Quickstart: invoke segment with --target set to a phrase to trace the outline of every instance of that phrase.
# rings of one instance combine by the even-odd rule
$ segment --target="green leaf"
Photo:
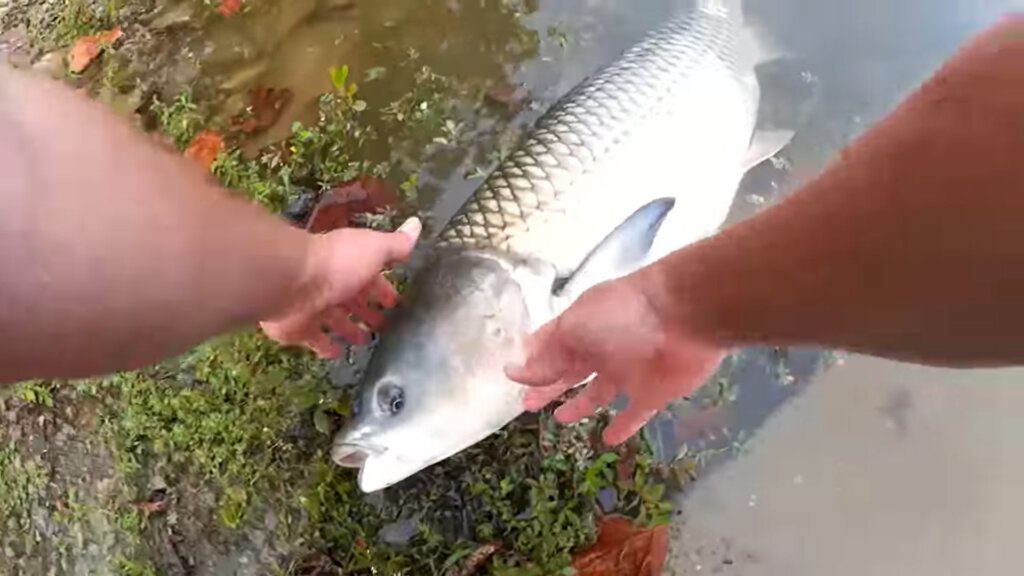
[[[332,424],[330,418],[324,409],[319,409],[314,414],[313,420],[315,429],[322,434],[329,435],[332,430]]]
[[[329,71],[332,84],[335,89],[340,92],[344,93],[349,73],[349,69],[348,65],[344,65],[339,68],[337,67],[331,67]]]

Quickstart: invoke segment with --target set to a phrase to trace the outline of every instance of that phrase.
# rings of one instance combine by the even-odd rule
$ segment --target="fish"
[[[408,306],[398,310],[377,345],[355,393],[351,418],[334,438],[331,455],[336,465],[358,469],[358,485],[365,493],[385,489],[487,438],[522,414],[525,387],[506,378],[503,366],[521,360],[527,336],[562,312],[589,288],[631,273],[677,249],[715,233],[725,221],[744,173],[785,146],[793,132],[762,133],[755,130],[760,98],[756,67],[773,53],[744,20],[740,0],[699,0],[696,7],[665,22],[558,99],[534,124],[519,145],[490,174],[437,234],[426,263],[414,274],[408,288]]]

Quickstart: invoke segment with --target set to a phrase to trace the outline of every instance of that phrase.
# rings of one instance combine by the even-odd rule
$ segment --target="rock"
[[[282,212],[282,215],[291,223],[296,226],[304,228],[316,204],[317,198],[317,193],[308,189],[303,189],[292,198]]]
[[[57,50],[44,55],[31,66],[33,70],[49,75],[52,78],[57,79],[63,76],[65,67],[64,62],[66,55],[66,51],[62,50]]]
[[[24,68],[29,66],[31,62],[30,42],[26,30],[24,26],[19,26],[0,33],[0,64],[6,63],[16,68]]]
[[[615,489],[609,487],[598,492],[597,497],[597,501],[602,511],[607,514],[613,512],[617,507],[617,493]]]
[[[379,536],[382,542],[389,545],[400,547],[407,545],[410,540],[419,533],[419,529],[415,521],[411,519],[404,519],[397,522],[384,526],[381,530]]]

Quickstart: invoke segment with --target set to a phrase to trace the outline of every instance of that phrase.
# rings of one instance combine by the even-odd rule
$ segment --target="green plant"
[[[156,119],[158,130],[170,138],[178,149],[182,150],[189,144],[205,123],[205,117],[199,110],[190,91],[181,92],[170,104],[154,99],[152,109]]]

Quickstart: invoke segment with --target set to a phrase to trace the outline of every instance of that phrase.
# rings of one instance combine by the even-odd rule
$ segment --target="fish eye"
[[[392,384],[384,384],[378,388],[377,395],[378,404],[382,412],[392,415],[398,414],[404,407],[404,390],[399,386]]]

